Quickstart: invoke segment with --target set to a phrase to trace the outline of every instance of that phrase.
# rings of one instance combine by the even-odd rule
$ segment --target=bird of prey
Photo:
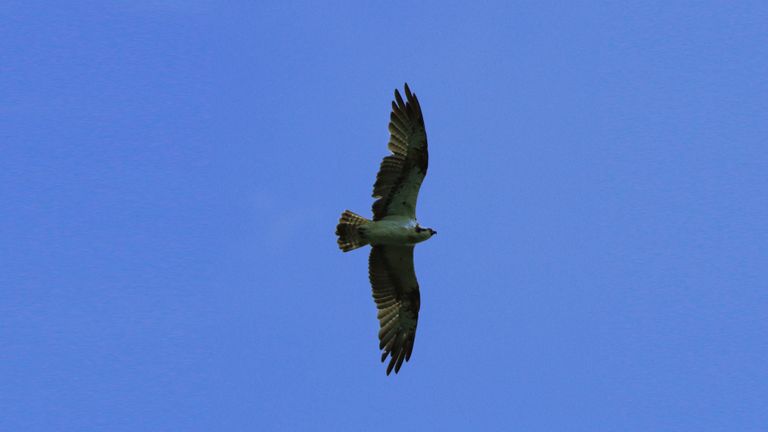
[[[340,249],[345,252],[370,244],[369,275],[373,297],[377,307],[380,330],[378,335],[382,352],[381,362],[390,357],[386,372],[388,376],[393,369],[398,373],[404,361],[409,361],[413,349],[420,302],[419,288],[414,268],[413,253],[415,244],[427,240],[437,233],[434,229],[421,227],[416,218],[416,203],[419,190],[427,171],[428,163],[427,139],[421,108],[417,98],[405,83],[405,101],[396,89],[390,117],[388,150],[392,153],[383,159],[373,189],[373,219],[369,220],[348,210],[343,212],[336,229]]]

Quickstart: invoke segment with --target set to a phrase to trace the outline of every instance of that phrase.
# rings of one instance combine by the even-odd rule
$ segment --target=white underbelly
[[[392,245],[409,245],[417,243],[419,240],[410,224],[392,221],[377,221],[366,225],[366,237],[372,245],[383,245],[387,244]]]

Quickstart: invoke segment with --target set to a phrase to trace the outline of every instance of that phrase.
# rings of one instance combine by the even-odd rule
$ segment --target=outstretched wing
[[[389,355],[390,359],[386,372],[388,376],[393,369],[398,373],[403,361],[409,361],[413,348],[420,304],[420,297],[418,284],[415,273],[413,259],[414,246],[403,246],[381,245],[373,246],[369,258],[369,276],[373,291],[373,297],[377,306],[380,325],[379,337],[380,343],[379,347],[383,350],[381,361],[384,362]]]
[[[404,101],[398,90],[395,90],[395,99],[392,103],[392,109],[389,126],[390,136],[388,147],[393,154],[385,157],[381,164],[373,190],[373,197],[378,199],[373,204],[373,220],[379,220],[390,215],[406,216],[410,218],[415,218],[415,210],[418,193],[428,168],[428,154],[426,133],[421,109],[416,95],[411,92],[407,84],[405,84],[406,101]]]

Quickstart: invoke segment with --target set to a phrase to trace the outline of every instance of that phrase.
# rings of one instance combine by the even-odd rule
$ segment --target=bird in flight
[[[388,376],[393,369],[398,373],[404,361],[408,361],[412,353],[420,305],[419,287],[415,272],[413,258],[414,246],[436,234],[436,230],[421,227],[417,221],[415,212],[418,193],[427,171],[428,163],[427,139],[421,108],[418,100],[405,83],[405,101],[396,89],[390,117],[388,150],[392,153],[383,159],[373,188],[373,219],[369,220],[348,210],[343,211],[336,229],[340,249],[345,252],[370,244],[369,275],[373,297],[377,307],[380,330],[378,335],[382,352],[381,361],[390,358],[386,371]]]

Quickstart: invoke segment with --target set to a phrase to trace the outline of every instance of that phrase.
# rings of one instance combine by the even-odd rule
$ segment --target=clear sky
[[[425,2],[81,1],[69,2],[5,0],[0,11],[0,431],[404,431],[429,430],[610,431],[765,431],[768,424],[768,42],[766,2]],[[440,233],[415,249],[422,304],[414,353],[399,375],[387,376],[379,358],[376,314],[367,275],[367,249],[343,254],[337,248],[333,228],[345,208],[370,216],[372,183],[386,149],[389,106],[393,90],[407,82],[419,96],[426,120],[431,158],[418,209],[420,222]]]

